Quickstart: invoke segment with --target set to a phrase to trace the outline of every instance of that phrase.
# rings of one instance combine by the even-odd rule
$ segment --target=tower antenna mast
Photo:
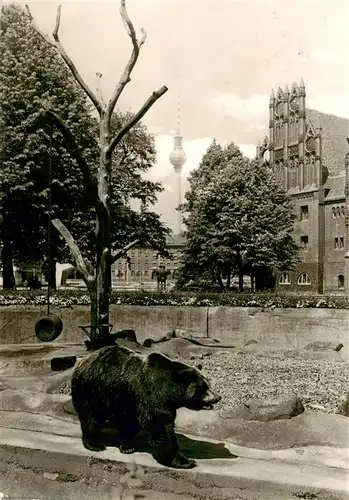
[[[180,81],[178,78],[177,110],[177,128],[176,133],[174,139],[174,148],[171,153],[170,157],[170,161],[172,164],[177,175],[178,207],[182,204],[182,180],[181,176],[182,168],[186,161],[186,155],[182,145],[182,138],[180,128],[181,109],[180,96]],[[182,230],[182,219],[181,212],[182,211],[178,210],[178,234],[181,234]]]

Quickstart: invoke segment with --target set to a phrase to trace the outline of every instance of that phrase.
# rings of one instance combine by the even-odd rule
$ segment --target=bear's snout
[[[208,390],[203,400],[205,407],[207,407],[211,408],[221,400],[222,398],[221,396],[217,394],[210,390]]]

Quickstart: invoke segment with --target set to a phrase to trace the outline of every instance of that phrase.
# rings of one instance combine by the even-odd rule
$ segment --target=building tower
[[[180,92],[178,92],[177,109],[177,128],[176,133],[174,137],[174,148],[170,155],[170,161],[174,168],[175,173],[177,174],[178,190],[178,205],[182,204],[182,180],[181,176],[182,168],[186,161],[186,154],[183,148],[182,143],[182,137],[180,131]],[[181,234],[182,230],[182,218],[181,213],[182,212],[178,211],[178,234]]]

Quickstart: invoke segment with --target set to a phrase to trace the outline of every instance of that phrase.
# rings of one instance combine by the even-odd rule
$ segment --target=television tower
[[[182,180],[181,176],[182,168],[186,161],[187,157],[182,145],[182,137],[180,131],[180,88],[178,88],[177,111],[177,128],[176,133],[174,137],[174,148],[170,155],[170,161],[174,168],[174,170],[178,177],[177,181],[178,199],[178,205],[181,205],[182,201]],[[178,211],[178,234],[181,234],[182,230],[182,218],[181,213],[182,212]]]

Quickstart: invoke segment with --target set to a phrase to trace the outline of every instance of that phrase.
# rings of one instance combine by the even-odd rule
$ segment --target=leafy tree
[[[112,183],[113,171],[113,154],[128,132],[138,123],[153,104],[167,91],[166,86],[154,91],[138,112],[128,119],[126,123],[120,126],[114,136],[112,129],[112,118],[115,107],[125,87],[130,82],[130,76],[139,56],[140,50],[146,39],[146,33],[142,29],[142,37],[138,41],[135,30],[126,10],[125,0],[121,0],[121,16],[133,47],[129,60],[108,104],[104,102],[100,90],[95,94],[84,81],[60,42],[59,35],[61,12],[61,6],[58,7],[55,27],[52,38],[41,32],[28,10],[32,25],[44,40],[59,53],[76,80],[92,102],[99,116],[98,120],[99,130],[99,165],[96,177],[85,156],[84,150],[80,148],[75,135],[71,129],[54,108],[46,109],[40,116],[38,120],[48,121],[57,127],[65,139],[71,155],[78,164],[83,178],[84,194],[90,205],[94,207],[96,218],[95,241],[95,250],[92,261],[84,257],[72,234],[60,219],[54,219],[52,222],[66,242],[75,261],[78,270],[86,283],[91,300],[91,348],[95,349],[109,343],[109,307],[111,288],[111,266],[119,258],[127,253],[128,249],[140,242],[137,238],[120,250],[113,252],[112,232],[112,215],[118,207],[113,207],[112,199],[113,191]],[[149,220],[147,210],[147,203],[143,201],[143,206],[139,216],[140,222]],[[121,207],[122,196],[120,194],[120,214],[125,206]],[[122,175],[122,181],[126,176]]]
[[[163,191],[161,183],[143,179],[142,174],[148,171],[156,162],[156,151],[154,137],[148,133],[146,127],[138,121],[122,142],[116,146],[112,159],[112,173],[110,181],[110,186],[112,194],[110,198],[110,207],[112,224],[111,231],[112,249],[122,248],[136,239],[145,247],[150,246],[165,256],[169,255],[166,249],[166,237],[170,232],[162,223],[158,214],[150,210],[157,200],[157,195]],[[134,114],[130,112],[124,114],[118,111],[112,115],[111,132],[115,134],[134,118]],[[137,199],[141,206],[141,211],[133,210],[131,203]]]
[[[83,256],[93,261],[96,243],[95,226],[96,217],[95,208],[86,198],[83,186],[84,178],[80,168],[70,151],[69,145],[59,129],[42,120],[38,129],[37,120],[48,107],[53,107],[74,136],[77,145],[84,153],[84,159],[93,176],[97,176],[99,149],[98,145],[99,127],[98,121],[93,118],[84,92],[55,49],[44,40],[31,24],[30,18],[18,5],[3,6],[0,21],[0,57],[3,63],[0,74],[0,95],[1,103],[0,115],[2,148],[0,175],[0,184],[3,201],[1,205],[3,219],[2,230],[4,287],[12,287],[14,282],[12,260],[17,264],[44,261],[44,269],[50,280],[51,287],[55,287],[55,264],[58,260],[73,262],[72,256],[54,229],[50,229],[48,209],[51,203],[51,218],[58,218],[73,229],[73,233]],[[140,122],[133,129],[115,149],[112,156],[112,166],[110,208],[112,221],[111,238],[113,248],[122,248],[136,238],[164,253],[167,232],[157,215],[149,210],[162,188],[160,184],[142,179],[141,173],[146,171],[157,161],[154,139]],[[133,118],[134,114],[115,111],[111,119],[111,131],[114,135]],[[135,198],[141,201],[143,208],[141,214],[131,208],[130,203]],[[51,199],[49,204],[49,164],[52,168],[52,182]],[[51,260],[48,260],[48,235],[50,231],[50,248]]]
[[[98,152],[97,143],[94,134],[95,121],[91,115],[91,108],[87,103],[85,95],[54,49],[46,44],[32,27],[28,16],[19,5],[11,4],[2,7],[0,21],[0,101],[1,145],[0,186],[3,197],[1,205],[2,217],[1,233],[4,287],[12,287],[14,282],[12,264],[13,259],[17,262],[46,260],[48,247],[49,167],[51,161],[52,175],[52,216],[68,220],[74,216],[77,222],[84,202],[84,194],[80,187],[83,181],[82,175],[71,155],[61,134],[48,124],[43,123],[41,127],[33,129],[31,125],[48,106],[54,107],[68,123],[85,155],[87,163],[94,164]],[[52,231],[52,262],[56,261],[61,254],[62,244]],[[54,265],[50,274],[54,277]]]
[[[186,218],[187,232],[187,247],[184,252],[184,258],[179,280],[182,284],[189,280],[200,283],[213,285],[218,282],[222,290],[226,288],[222,280],[226,277],[228,288],[232,276],[239,274],[239,288],[243,289],[243,275],[250,275],[258,289],[267,286],[265,279],[274,268],[285,269],[292,267],[297,261],[298,248],[292,237],[293,223],[291,200],[276,181],[272,172],[262,163],[256,160],[250,161],[244,157],[237,147],[232,142],[227,148],[219,150],[216,144],[208,150],[197,170],[190,179],[191,189],[187,196],[188,202],[181,208],[189,213]]]

